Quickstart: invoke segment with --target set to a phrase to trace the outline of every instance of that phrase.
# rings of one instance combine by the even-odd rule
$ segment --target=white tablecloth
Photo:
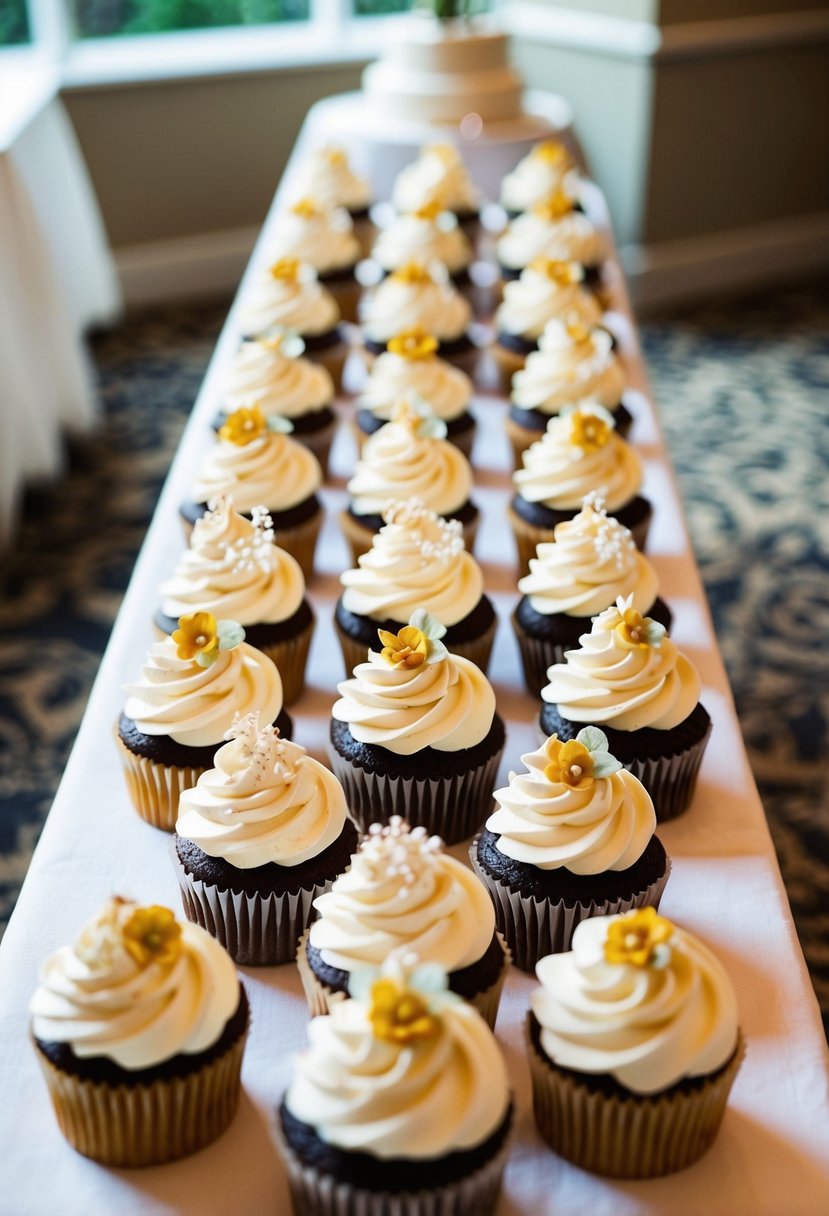
[[[28,480],[55,476],[62,466],[62,432],[88,430],[97,420],[98,406],[82,334],[87,325],[113,320],[120,310],[120,292],[96,202],[74,134],[57,93],[56,79],[51,69],[33,64],[15,71],[5,65],[0,76],[0,543],[12,534],[22,488]]]
[[[642,391],[633,437],[647,461],[646,493],[657,504],[650,550],[676,618],[674,637],[699,666],[714,727],[693,805],[685,816],[659,830],[675,865],[662,906],[666,914],[706,939],[724,960],[736,986],[748,1054],[736,1082],[719,1138],[706,1157],[681,1175],[651,1182],[623,1183],[591,1177],[559,1160],[543,1147],[533,1129],[522,1029],[532,979],[513,972],[506,986],[497,1029],[515,1089],[519,1116],[500,1213],[530,1216],[825,1216],[829,1206],[829,1067],[818,1013],[743,744],[659,431],[650,404],[634,333],[628,323],[622,342],[635,385]],[[242,1107],[230,1130],[210,1149],[178,1164],[141,1171],[109,1171],[84,1160],[67,1147],[56,1128],[32,1050],[27,1043],[27,1002],[36,984],[38,962],[69,938],[113,891],[178,905],[167,839],[139,820],[130,807],[110,733],[123,699],[120,686],[136,673],[149,640],[158,582],[169,573],[182,546],[175,517],[201,455],[212,441],[208,424],[219,402],[221,377],[239,337],[231,314],[172,470],[111,640],[78,739],[10,927],[0,949],[0,1210],[19,1216],[99,1216],[179,1212],[202,1216],[286,1216],[290,1209],[272,1132],[276,1105],[290,1075],[292,1054],[304,1044],[307,1013],[294,966],[244,971],[252,1006],[252,1029],[244,1063]],[[499,426],[504,404],[486,400],[475,404],[481,432],[474,451],[475,497],[484,514],[477,553],[501,618],[491,674],[509,733],[501,777],[534,745],[537,704],[521,688],[517,650],[506,619],[516,599],[512,549],[503,511],[509,492],[507,447]],[[333,452],[334,476],[322,493],[327,511],[316,576],[308,587],[319,616],[305,693],[295,712],[296,739],[322,757],[340,659],[330,622],[347,549],[336,524],[354,454],[350,436],[341,429]]]

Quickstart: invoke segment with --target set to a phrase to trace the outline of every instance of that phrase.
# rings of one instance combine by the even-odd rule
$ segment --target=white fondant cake
[[[522,114],[522,81],[509,65],[507,56],[508,38],[484,19],[460,19],[442,22],[426,14],[419,14],[400,25],[389,42],[380,60],[368,67],[362,76],[365,93],[377,98],[388,118],[457,124],[468,114],[476,114],[485,122],[511,121]]]

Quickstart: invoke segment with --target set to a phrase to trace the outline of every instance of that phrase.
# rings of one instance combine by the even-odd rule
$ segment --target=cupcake
[[[377,629],[397,633],[419,606],[446,625],[445,644],[455,654],[459,654],[487,670],[498,622],[492,603],[484,593],[483,571],[464,547],[461,524],[458,520],[445,521],[416,500],[389,504],[383,512],[384,526],[374,536],[371,548],[359,557],[357,568],[342,573],[340,580],[345,589],[335,607],[335,626],[341,644],[347,674],[366,658],[366,649],[382,650]]]
[[[293,703],[302,692],[309,648],[316,620],[305,594],[305,582],[300,566],[292,556],[275,545],[271,518],[264,508],[253,508],[253,523],[233,509],[232,498],[219,499],[214,508],[195,523],[189,547],[180,560],[173,576],[161,584],[162,604],[153,621],[164,636],[177,630],[179,617],[202,610],[219,619],[234,619],[244,626],[246,641],[273,660],[281,675],[285,705]]]
[[[498,1200],[513,1113],[505,1063],[490,1029],[477,1010],[448,991],[445,973],[435,966],[402,970],[393,959],[380,972],[354,973],[350,988],[351,999],[335,1002],[329,1015],[313,1019],[308,1030],[310,1046],[297,1060],[295,1074],[278,1111],[277,1135],[296,1212],[309,1216],[387,1216],[391,1213],[420,1216],[492,1216]]]
[[[317,915],[296,957],[312,1015],[330,1012],[330,1005],[346,996],[351,976],[367,967],[378,967],[389,958],[402,961],[412,954],[422,964],[438,965],[446,971],[450,990],[474,1005],[493,1029],[509,955],[496,929],[493,905],[485,888],[468,867],[445,853],[439,837],[429,836],[423,827],[412,828],[396,815],[386,827],[374,824],[351,860],[351,865],[315,903]]]
[[[462,369],[471,370],[477,359],[477,351],[467,331],[472,318],[470,305],[452,284],[445,268],[441,264],[412,261],[390,274],[365,298],[362,315],[364,345],[369,365],[385,349],[388,342],[402,332],[418,328],[438,339],[441,356]]]
[[[481,197],[469,174],[457,149],[449,144],[435,144],[423,148],[416,160],[407,166],[398,175],[392,188],[392,203],[397,211],[403,213],[412,212],[435,203],[456,215],[461,225],[473,236],[477,231],[481,204]]]
[[[288,186],[293,202],[305,197],[317,198],[325,207],[346,209],[352,221],[363,255],[367,254],[374,234],[374,229],[369,213],[373,198],[370,182],[354,171],[350,164],[345,150],[337,146],[328,145],[313,150],[306,154],[289,179]]]
[[[294,961],[299,940],[313,918],[313,903],[348,865],[358,839],[356,829],[348,818],[344,793],[335,776],[297,744],[281,739],[277,728],[261,724],[258,712],[240,718],[225,734],[226,743],[215,754],[215,766],[200,777],[195,787],[181,792],[174,844],[173,859],[186,916],[215,936],[239,964],[270,965]]]
[[[473,866],[494,900],[498,927],[508,943],[517,966],[529,972],[543,955],[569,949],[574,929],[585,917],[627,911],[635,907],[658,906],[671,869],[663,846],[654,833],[657,822],[652,801],[641,782],[610,754],[606,736],[597,728],[585,728],[572,740],[564,744],[554,735],[537,751],[520,757],[526,772],[510,772],[509,785],[495,792],[496,809],[470,850]]]
[[[383,651],[368,653],[368,661],[357,666],[352,677],[337,686],[341,697],[332,708],[331,737],[333,768],[345,788],[351,815],[365,832],[376,821],[388,822],[393,814],[401,814],[411,825],[423,826],[452,845],[470,836],[481,824],[491,808],[493,783],[505,741],[504,724],[495,711],[495,694],[483,673],[472,661],[450,653],[441,641],[446,629],[426,612],[416,611],[398,635],[383,631]]]
[[[248,1001],[230,958],[218,943],[197,926],[178,922],[167,907],[143,906],[115,897],[85,926],[73,945],[61,948],[41,966],[38,988],[30,1002],[32,1039],[61,1131],[74,1150],[110,1168],[158,1165],[200,1150],[219,1137],[231,1123],[239,1103],[241,1066],[249,1019]]]
[[[517,278],[523,269],[539,258],[578,263],[584,267],[586,284],[592,289],[600,290],[602,286],[602,267],[607,254],[605,237],[577,206],[577,202],[567,191],[559,190],[546,199],[512,220],[496,243],[496,254],[504,280]]]
[[[649,789],[659,822],[679,816],[690,803],[711,726],[710,717],[698,700],[702,682],[692,663],[667,636],[663,625],[633,609],[631,595],[599,615],[593,622],[591,631],[581,636],[579,648],[566,651],[566,662],[551,666],[542,696],[541,729],[546,736],[555,733],[562,741],[572,739],[584,723],[599,725],[608,737],[610,750]]]
[[[276,417],[267,419],[258,406],[234,410],[220,429],[218,439],[201,468],[192,488],[192,498],[182,504],[180,511],[188,538],[194,525],[221,495],[230,495],[239,513],[250,515],[254,508],[264,506],[270,514],[275,542],[297,560],[306,579],[312,575],[315,547],[324,515],[316,492],[322,483],[322,470],[314,454],[283,431],[292,425]]]
[[[615,351],[612,335],[603,328],[583,323],[579,317],[567,316],[547,322],[538,343],[538,350],[529,354],[523,367],[512,379],[511,406],[504,425],[513,448],[516,467],[520,467],[521,456],[528,447],[542,437],[551,417],[558,415],[565,406],[586,402],[599,404],[612,413],[618,433],[624,437],[630,430],[633,418],[623,402],[628,377]]]
[[[292,437],[313,452],[325,473],[328,467],[330,449],[336,428],[336,418],[332,408],[334,386],[330,375],[324,367],[303,357],[304,341],[297,335],[276,329],[268,338],[242,342],[227,376],[223,409],[214,425],[218,431],[229,415],[240,408],[258,407],[266,419],[276,416],[288,419],[293,426]]]
[[[396,335],[388,341],[386,351],[375,360],[357,404],[355,433],[361,451],[366,438],[391,419],[394,408],[403,397],[411,396],[418,397],[427,402],[433,413],[446,424],[446,438],[456,446],[469,458],[475,431],[475,421],[469,409],[473,393],[473,384],[465,373],[438,356],[438,339],[425,331],[413,328]]]
[[[508,508],[508,517],[516,539],[521,571],[526,571],[539,543],[554,541],[557,525],[577,515],[587,494],[594,492],[601,496],[610,512],[630,531],[638,547],[644,547],[652,514],[651,504],[639,494],[643,473],[640,457],[616,432],[613,416],[600,405],[587,403],[566,409],[550,420],[542,439],[532,444],[523,454],[523,466],[513,474],[515,493]]]
[[[541,985],[532,995],[527,1029],[535,1120],[543,1138],[557,1154],[585,1170],[615,1177],[646,1179],[681,1170],[697,1161],[713,1143],[721,1124],[729,1093],[744,1054],[734,990],[726,969],[703,941],[647,908],[626,915],[590,918],[577,927],[570,952],[541,959],[536,970]]]
[[[599,320],[603,311],[595,295],[584,288],[584,270],[578,263],[553,261],[540,257],[522,271],[519,278],[505,284],[503,301],[494,315],[495,341],[490,349],[501,372],[503,387],[508,391],[513,374],[524,367],[527,356],[538,349],[538,343],[548,321],[565,318],[584,327],[594,326]]]
[[[466,548],[472,551],[479,521],[479,510],[471,500],[472,472],[467,459],[456,446],[446,441],[446,423],[434,416],[425,403],[404,398],[393,410],[392,419],[366,441],[361,458],[348,485],[351,501],[348,509],[341,514],[341,527],[351,547],[354,564],[368,550],[384,522],[382,514],[390,501],[414,498],[443,518],[460,522]]]
[[[138,681],[127,687],[128,698],[116,728],[116,738],[130,795],[138,815],[155,826],[171,832],[175,825],[181,791],[195,785],[202,773],[213,766],[215,754],[236,716],[259,710],[263,721],[276,723],[287,738],[293,733],[291,719],[283,709],[282,682],[273,660],[243,641],[244,631],[236,621],[218,621],[208,611],[183,615],[173,636],[151,646]]]
[[[262,271],[247,296],[240,303],[239,322],[244,336],[253,338],[266,336],[275,328],[293,330],[303,338],[307,358],[327,368],[336,388],[340,388],[348,347],[338,304],[329,291],[320,283],[313,267],[293,257],[282,257]]]
[[[348,212],[344,207],[331,208],[310,195],[299,199],[277,214],[268,233],[268,252],[273,262],[283,258],[293,258],[314,268],[321,284],[334,297],[345,320],[356,321],[359,289],[354,270],[363,253]]]
[[[630,531],[607,514],[602,498],[588,494],[578,515],[554,527],[554,542],[539,544],[529,563],[530,573],[517,582],[521,597],[512,618],[528,690],[538,696],[547,681],[547,670],[552,664],[565,662],[565,651],[577,646],[591,619],[615,603],[618,597],[632,596],[632,606],[643,615],[651,616],[666,628],[671,628],[671,611],[658,596],[658,577],[652,565],[636,548]]]
[[[472,245],[454,214],[443,209],[438,201],[433,201],[413,211],[397,215],[388,226],[381,230],[372,249],[371,256],[384,272],[391,273],[413,262],[428,265],[435,262],[444,265],[455,286],[463,290],[469,286],[469,269],[474,257]]]
[[[560,191],[570,195],[574,194],[575,165],[569,149],[560,140],[547,139],[536,144],[502,180],[500,191],[500,204],[511,218],[542,203]]]

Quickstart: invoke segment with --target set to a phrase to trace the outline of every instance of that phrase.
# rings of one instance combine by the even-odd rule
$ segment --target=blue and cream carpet
[[[700,310],[644,326],[643,333],[656,399],[660,403],[693,537],[754,771],[766,809],[810,971],[829,1025],[829,698],[829,286]],[[0,930],[11,911],[78,725],[87,695],[170,460],[224,317],[225,304],[158,311],[132,320],[93,343],[107,419],[95,438],[73,446],[68,475],[55,487],[29,496],[17,548],[0,563]]]

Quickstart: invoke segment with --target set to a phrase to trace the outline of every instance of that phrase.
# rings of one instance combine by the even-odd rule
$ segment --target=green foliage
[[[25,0],[1,0],[0,5],[0,47],[13,45],[28,42],[30,37]]]
[[[118,35],[148,34],[188,30],[264,24],[306,19],[309,14],[309,0],[74,0],[75,27],[80,37],[104,37]]]

